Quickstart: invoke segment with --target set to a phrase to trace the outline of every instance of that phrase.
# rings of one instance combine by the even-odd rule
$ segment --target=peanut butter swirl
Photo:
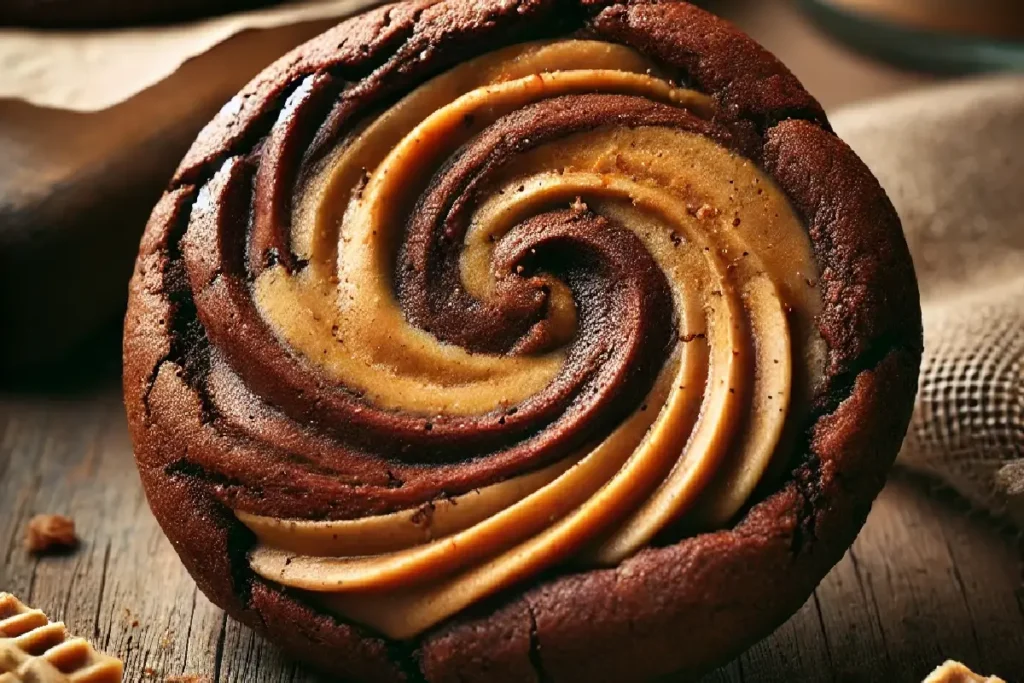
[[[586,39],[514,45],[464,63],[351,122],[352,98],[336,103],[337,83],[325,73],[309,76],[290,95],[257,155],[229,158],[199,193],[179,249],[209,354],[201,361],[208,409],[223,431],[258,441],[259,448],[207,453],[201,466],[226,478],[221,497],[259,541],[247,558],[256,575],[299,591],[322,608],[396,638],[410,638],[487,596],[557,566],[615,565],[658,539],[722,527],[735,518],[795,435],[823,368],[823,345],[813,324],[821,304],[808,233],[773,180],[743,154],[742,135],[717,120],[711,98],[678,85],[654,63],[628,47]]]

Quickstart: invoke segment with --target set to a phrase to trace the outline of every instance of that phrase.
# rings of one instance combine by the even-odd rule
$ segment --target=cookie
[[[5,0],[0,8],[0,25],[48,28],[93,28],[178,22],[273,4],[277,0]]]
[[[277,62],[232,100],[199,136],[149,220],[132,281],[124,344],[126,402],[140,473],[154,512],[197,584],[212,600],[302,660],[347,681],[644,680],[671,673],[699,674],[737,654],[792,614],[853,541],[898,449],[912,409],[921,350],[920,306],[915,278],[897,215],[873,175],[832,132],[820,106],[778,61],[727,23],[684,2],[447,1],[389,5],[345,22]]]
[[[70,635],[62,622],[51,622],[42,611],[30,608],[8,593],[0,592],[0,683],[121,683],[123,675],[123,664],[120,660],[95,650],[91,644],[83,638]]]

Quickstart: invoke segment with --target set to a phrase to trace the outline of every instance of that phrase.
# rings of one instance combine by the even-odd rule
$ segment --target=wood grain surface
[[[39,391],[10,390],[0,397],[0,589],[12,592],[126,661],[126,681],[171,681],[184,674],[199,676],[199,680],[262,683],[318,681],[318,677],[282,657],[273,647],[230,619],[198,592],[151,515],[136,474],[117,383],[109,376],[82,388]],[[1011,682],[1024,680],[1024,589],[1021,582],[1020,550],[1013,535],[943,496],[932,496],[923,482],[896,475],[881,496],[856,544],[799,612],[767,640],[705,679],[705,683],[812,681],[916,682],[945,658],[958,658],[977,670],[998,673]],[[26,553],[22,541],[27,520],[36,513],[62,513],[75,519],[83,545],[69,554],[36,558]]]

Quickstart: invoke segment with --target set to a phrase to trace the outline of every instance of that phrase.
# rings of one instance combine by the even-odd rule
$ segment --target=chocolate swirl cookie
[[[722,21],[683,2],[447,1],[391,5],[349,20],[276,63],[227,105],[196,141],[150,220],[137,262],[125,332],[125,391],[139,467],[153,510],[191,573],[210,598],[302,659],[349,680],[639,680],[679,670],[697,674],[740,650],[793,612],[852,541],[882,483],[909,420],[921,350],[919,296],[898,219],[875,179],[829,128],[821,108],[774,58]]]

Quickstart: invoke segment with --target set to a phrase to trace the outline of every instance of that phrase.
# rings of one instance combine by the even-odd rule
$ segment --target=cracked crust
[[[616,4],[550,0],[450,1],[394,4],[351,19],[287,56],[259,76],[204,129],[148,222],[132,282],[124,345],[126,403],[142,479],[155,514],[199,587],[216,603],[299,658],[344,679],[356,681],[594,681],[641,680],[679,671],[695,675],[726,660],[769,632],[796,610],[855,538],[903,438],[912,405],[921,350],[920,309],[913,270],[895,211],[875,179],[846,145],[831,133],[821,108],[777,60],[725,22],[682,2]],[[243,558],[253,538],[214,497],[233,483],[209,477],[188,461],[190,449],[233,452],[241,446],[214,429],[187,378],[200,371],[190,349],[203,342],[202,330],[172,322],[190,317],[176,250],[198,190],[229,156],[256,148],[288,93],[302,77],[322,71],[350,84],[353,100],[365,106],[388,101],[465,57],[512,42],[573,32],[628,44],[674,69],[682,80],[714,97],[718,119],[748,141],[744,147],[783,188],[806,223],[820,268],[824,306],[819,329],[828,347],[825,389],[818,395],[790,476],[752,507],[736,527],[645,550],[615,568],[548,576],[479,605],[411,642],[395,642],[321,614],[251,574]]]

